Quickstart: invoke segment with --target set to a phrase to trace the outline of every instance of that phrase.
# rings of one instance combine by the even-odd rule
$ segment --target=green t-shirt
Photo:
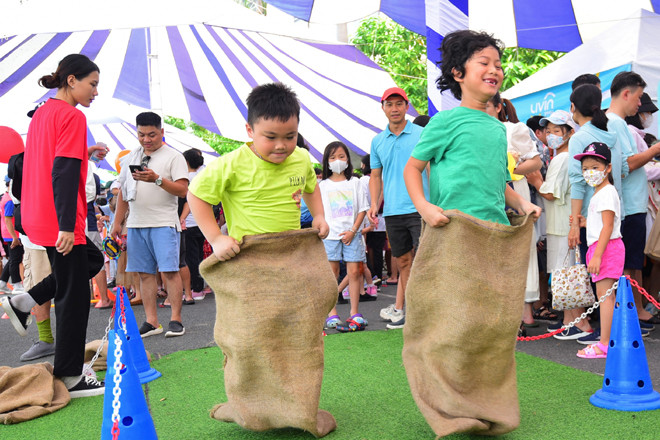
[[[425,128],[412,154],[418,160],[430,162],[430,202],[446,210],[456,209],[480,219],[503,224],[509,224],[505,211],[505,186],[510,177],[507,168],[507,140],[505,125],[484,112],[463,107],[457,107],[451,110],[439,112],[433,117]]]
[[[292,196],[299,189],[307,193],[312,193],[316,185],[316,177],[306,150],[298,148],[281,164],[274,164],[258,158],[246,144],[238,149],[222,156],[210,163],[193,179],[189,189],[195,196],[213,205],[222,202],[229,234],[238,241],[245,235],[250,235],[277,232],[288,230],[300,229],[300,210]]]

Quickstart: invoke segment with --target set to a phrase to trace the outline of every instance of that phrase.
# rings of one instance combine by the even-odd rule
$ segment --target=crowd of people
[[[120,159],[118,179],[105,189],[88,167],[88,159],[102,160],[108,151],[103,144],[87,148],[85,116],[76,107],[89,107],[97,93],[101,69],[84,55],[69,55],[61,61],[56,72],[40,79],[41,85],[58,91],[33,113],[24,156],[10,164],[7,191],[0,201],[3,246],[7,261],[0,277],[0,292],[14,294],[2,298],[2,305],[17,331],[23,336],[35,313],[40,338],[20,359],[27,361],[55,353],[54,374],[63,380],[73,397],[102,394],[104,384],[81,373],[89,307],[89,280],[94,277],[100,293],[99,309],[113,306],[105,290],[108,282],[129,287],[134,305],[143,304],[146,317],[139,330],[143,338],[165,332],[158,318],[157,307],[172,309],[165,337],[184,336],[182,308],[207,294],[199,269],[206,245],[221,262],[238,256],[243,236],[309,227],[317,229],[338,284],[338,301],[350,300],[350,315],[342,320],[335,307],[325,320],[325,328],[346,332],[364,330],[368,323],[359,310],[360,299],[375,299],[379,282],[387,276],[397,285],[396,300],[379,312],[391,329],[405,326],[406,289],[423,225],[440,228],[450,222],[443,211],[455,208],[481,220],[508,225],[507,211],[531,215],[536,221],[530,253],[519,335],[547,320],[549,330],[558,329],[583,313],[582,309],[564,310],[562,321],[551,306],[551,272],[578,259],[586,263],[599,299],[623,273],[644,284],[653,263],[643,252],[656,214],[659,142],[646,132],[657,109],[644,90],[646,83],[636,72],[622,72],[612,80],[610,109],[602,111],[599,77],[587,73],[574,80],[570,112],[558,110],[546,117],[536,116],[520,123],[512,103],[498,94],[503,77],[498,42],[487,35],[467,31],[448,35],[471,49],[446,53],[437,87],[450,91],[462,104],[452,110],[408,121],[409,98],[398,86],[385,91],[380,100],[388,125],[375,138],[357,173],[347,146],[337,141],[328,144],[316,173],[298,131],[300,107],[295,94],[282,83],[257,86],[248,97],[247,132],[252,141],[204,166],[199,150],[180,152],[164,147],[161,117],[151,111],[139,114],[136,123],[139,146]],[[606,358],[614,303],[612,296],[601,305],[599,329],[584,320],[554,336],[560,340],[575,340],[587,346],[576,355],[586,358]],[[651,331],[660,320],[645,308],[639,292],[634,295],[643,332]],[[116,264],[102,256],[102,233],[126,249]],[[50,325],[50,301],[55,302],[57,344]],[[95,203],[100,196],[110,203]]]

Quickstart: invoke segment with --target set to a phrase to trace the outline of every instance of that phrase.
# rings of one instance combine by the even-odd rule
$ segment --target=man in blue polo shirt
[[[370,221],[376,223],[381,199],[385,201],[383,215],[393,257],[397,258],[399,273],[396,302],[381,310],[380,315],[383,319],[390,320],[393,324],[388,324],[387,328],[401,328],[405,322],[404,310],[405,290],[413,260],[414,252],[418,244],[421,228],[421,217],[418,213],[408,194],[403,177],[403,170],[422,132],[422,127],[413,124],[405,118],[409,105],[409,100],[404,90],[394,87],[385,91],[381,99],[382,108],[389,122],[386,129],[374,137],[372,141],[370,155],[372,172],[370,181],[371,207],[367,214]],[[428,199],[428,176],[424,173],[424,189]]]

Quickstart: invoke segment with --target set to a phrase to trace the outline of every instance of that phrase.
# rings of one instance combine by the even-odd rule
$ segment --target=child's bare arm
[[[192,192],[188,192],[187,200],[191,211],[199,228],[211,245],[215,255],[220,261],[224,261],[233,258],[241,251],[238,242],[232,237],[223,235],[221,232],[214,215],[212,205],[197,197]]]
[[[508,185],[506,185],[505,194],[505,201],[506,205],[510,206],[520,214],[532,214],[534,219],[538,219],[541,213],[541,208],[527,201],[521,196],[517,193]]]
[[[323,239],[327,237],[329,233],[329,227],[326,221],[325,221],[323,205],[319,189],[317,184],[312,193],[303,192],[303,198],[313,218],[312,227],[319,230],[319,237]]]
[[[427,201],[424,194],[423,186],[422,173],[425,169],[428,161],[423,161],[410,157],[404,169],[404,180],[411,199],[417,210],[427,224],[433,227],[443,226],[449,223],[449,219],[443,214],[443,209]]]
[[[568,240],[569,248],[575,248],[580,242],[580,221],[576,222],[571,222],[569,231]],[[571,199],[571,217],[575,219],[580,217],[583,204],[583,199]]]
[[[587,267],[588,272],[598,276],[602,260],[602,256],[610,240],[611,234],[613,230],[614,220],[615,215],[614,211],[606,210],[601,212],[603,225],[598,239],[596,248],[592,257]]]

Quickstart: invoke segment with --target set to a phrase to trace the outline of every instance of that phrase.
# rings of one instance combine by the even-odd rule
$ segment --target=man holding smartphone
[[[163,132],[160,116],[152,112],[143,112],[136,117],[138,139],[142,147],[133,151],[126,158],[129,167],[123,166],[119,178],[122,190],[118,194],[115,217],[112,229],[112,236],[117,238],[121,232],[122,223],[130,206],[127,222],[127,263],[126,272],[138,272],[146,319],[140,328],[142,338],[163,333],[163,327],[158,323],[157,308],[157,272],[161,272],[171,305],[172,316],[165,337],[181,336],[186,332],[181,319],[182,297],[182,283],[179,273],[179,254],[181,227],[177,210],[179,197],[186,197],[188,188],[188,171],[186,161],[180,152],[163,145]]]

